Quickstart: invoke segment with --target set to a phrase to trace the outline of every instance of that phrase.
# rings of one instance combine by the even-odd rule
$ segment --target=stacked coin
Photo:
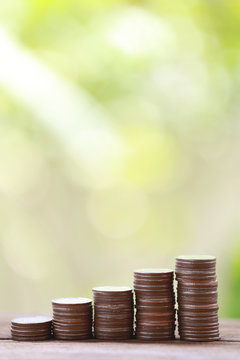
[[[53,312],[53,334],[56,339],[63,340],[81,340],[90,338],[92,335],[92,303],[91,299],[78,297],[79,298],[61,298],[52,300]]]
[[[97,287],[93,288],[94,304],[94,333],[95,337],[99,339],[110,340],[121,340],[130,339],[133,334],[133,317],[134,313],[133,304],[133,293],[131,287],[125,287],[119,286],[115,287],[111,286],[105,286],[101,287]]]
[[[47,340],[51,338],[52,320],[50,317],[42,316],[34,316],[32,317],[24,317],[13,319],[11,323],[11,334],[13,340],[22,341],[32,341]]]
[[[142,340],[150,341],[169,340],[174,339],[175,323],[175,300],[173,288],[173,271],[169,269],[141,269],[134,272],[134,287],[136,298],[136,338]]]
[[[213,341],[219,339],[219,332],[217,290],[218,284],[216,278],[216,258],[212,256],[205,256],[180,256],[176,258],[176,278],[178,282],[178,287],[177,291],[178,297],[178,330],[181,339],[192,341]]]

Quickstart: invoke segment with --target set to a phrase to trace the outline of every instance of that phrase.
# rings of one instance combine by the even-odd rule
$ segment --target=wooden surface
[[[7,360],[22,360],[45,360],[60,359],[65,360],[69,359],[74,360],[78,359],[91,360],[116,360],[120,359],[129,360],[147,360],[156,359],[173,360],[182,359],[199,360],[203,359],[210,360],[220,359],[224,360],[233,359],[240,359],[240,320],[221,320],[220,324],[221,340],[209,343],[189,342],[177,340],[168,342],[150,343],[144,343],[134,340],[127,341],[109,342],[94,340],[69,342],[52,340],[41,342],[16,342],[11,340],[10,333],[10,320],[17,314],[10,315],[0,315],[0,359]]]

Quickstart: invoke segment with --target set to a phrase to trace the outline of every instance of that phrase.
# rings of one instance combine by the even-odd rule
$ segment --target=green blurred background
[[[66,296],[91,296],[91,287],[97,285],[132,285],[133,269],[143,267],[174,267],[174,256],[185,253],[213,254],[217,256],[220,312],[221,316],[240,317],[240,136],[240,2],[233,0],[137,1],[89,0],[9,0],[0,2],[0,257],[1,311],[49,311],[51,298]]]

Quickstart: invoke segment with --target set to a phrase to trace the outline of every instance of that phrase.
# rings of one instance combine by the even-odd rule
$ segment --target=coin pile
[[[61,340],[81,340],[90,338],[92,335],[92,300],[87,298],[78,297],[76,298],[61,298],[52,300],[53,312],[53,332],[54,338]]]
[[[176,278],[178,282],[177,294],[178,298],[178,330],[181,339],[192,341],[213,341],[219,339],[219,333],[217,291],[218,284],[216,278],[216,258],[212,256],[180,256],[176,258]]]
[[[134,271],[134,287],[136,298],[136,331],[135,329],[136,339],[150,341],[169,340],[174,339],[175,323],[175,300],[173,288],[173,271],[168,269],[142,269]]]
[[[94,333],[95,337],[99,339],[110,340],[123,340],[130,339],[133,334],[133,316],[134,312],[133,305],[133,293],[131,287],[125,287],[119,286],[115,287],[111,286],[105,286],[101,287],[93,287],[94,307]]]
[[[50,317],[42,316],[34,316],[32,317],[24,317],[13,319],[11,322],[11,334],[13,340],[22,341],[32,341],[47,340],[51,338],[52,319]]]

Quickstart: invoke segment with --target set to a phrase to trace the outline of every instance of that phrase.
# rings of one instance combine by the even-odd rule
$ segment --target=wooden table
[[[41,360],[60,359],[65,360],[69,359],[74,360],[79,359],[90,360],[116,360],[120,359],[129,360],[148,360],[155,359],[174,360],[178,359],[189,360],[199,360],[203,359],[210,360],[220,359],[224,360],[231,359],[240,360],[240,320],[221,320],[220,324],[221,340],[209,343],[191,342],[176,340],[174,341],[154,343],[143,343],[135,340],[125,341],[111,342],[95,340],[68,342],[70,341],[60,341],[52,340],[41,342],[17,342],[11,340],[10,331],[10,320],[17,315],[6,315],[0,315],[0,360],[16,360],[20,359],[25,360]]]

